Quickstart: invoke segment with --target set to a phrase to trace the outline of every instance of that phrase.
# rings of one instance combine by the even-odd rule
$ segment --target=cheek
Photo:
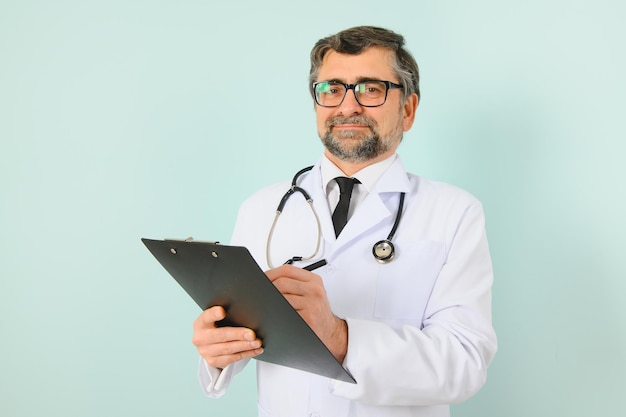
[[[386,121],[386,125],[387,125],[389,130],[396,130],[400,127],[404,128],[404,119],[403,114],[399,112],[394,112],[396,113],[391,113],[387,115]]]
[[[394,126],[397,122],[395,115],[389,113],[379,114],[371,114],[370,117],[377,121],[377,129],[379,133],[386,133],[390,130],[390,126]]]

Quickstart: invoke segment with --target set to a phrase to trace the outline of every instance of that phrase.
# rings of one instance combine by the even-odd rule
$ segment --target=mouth
[[[369,129],[371,128],[367,125],[359,124],[339,124],[331,126],[334,129],[340,129],[338,130],[347,129]]]

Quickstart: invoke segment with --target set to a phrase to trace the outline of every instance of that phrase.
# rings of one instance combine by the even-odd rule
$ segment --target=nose
[[[359,114],[363,111],[363,107],[360,105],[356,99],[356,93],[354,89],[350,89],[349,91],[346,91],[346,96],[345,94],[344,99],[337,109],[339,113],[344,116],[348,116],[352,115]]]

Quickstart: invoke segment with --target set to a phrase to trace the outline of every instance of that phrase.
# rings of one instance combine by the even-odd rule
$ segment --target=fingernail
[[[253,348],[259,348],[261,345],[261,341],[257,340],[250,342],[250,346]]]
[[[251,331],[246,331],[244,334],[244,338],[249,341],[253,341],[255,338],[255,336],[253,332]]]

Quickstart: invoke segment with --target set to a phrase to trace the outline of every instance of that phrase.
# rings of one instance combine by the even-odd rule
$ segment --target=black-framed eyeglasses
[[[375,107],[382,106],[386,101],[389,89],[394,88],[402,89],[403,86],[390,81],[374,80],[367,80],[352,84],[347,84],[337,81],[323,81],[313,83],[313,88],[315,100],[317,104],[323,107],[338,107],[344,100],[348,90],[353,90],[356,100],[361,106],[368,107]]]

